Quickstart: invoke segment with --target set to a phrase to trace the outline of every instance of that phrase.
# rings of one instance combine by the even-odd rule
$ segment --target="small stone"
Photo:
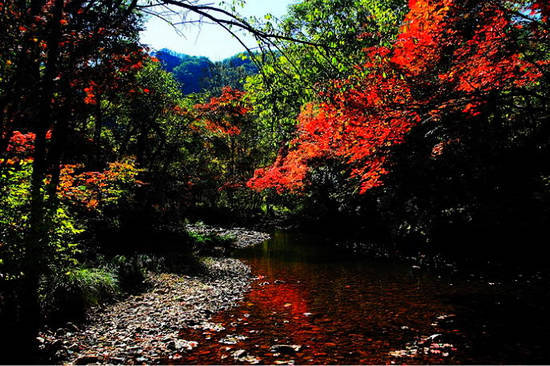
[[[166,347],[168,348],[166,349],[172,350],[176,350],[176,348],[175,341],[172,341],[168,342],[168,343]]]
[[[246,336],[238,335],[229,335],[219,341],[219,343],[230,345],[233,345],[239,342],[247,339],[247,337]]]
[[[273,352],[286,353],[292,353],[299,352],[302,347],[303,346],[297,345],[277,344],[278,345],[273,345],[271,348]]]
[[[241,349],[232,353],[232,356],[237,360],[242,357],[246,356],[247,355],[247,351],[243,349]]]
[[[197,347],[198,343],[193,341],[190,342],[185,340],[176,340],[174,345],[176,350],[179,351],[185,350],[190,351],[194,348]]]

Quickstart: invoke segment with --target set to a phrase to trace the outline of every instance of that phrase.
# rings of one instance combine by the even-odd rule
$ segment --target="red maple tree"
[[[279,155],[271,167],[257,170],[247,186],[256,190],[274,188],[278,191],[301,191],[307,184],[307,174],[314,160],[337,157],[347,162],[352,170],[352,176],[359,179],[361,193],[383,184],[382,178],[387,173],[392,145],[403,143],[410,130],[424,122],[439,122],[446,114],[462,112],[467,120],[478,117],[492,94],[529,87],[542,77],[548,65],[548,60],[542,59],[533,60],[522,51],[515,35],[520,32],[533,42],[540,42],[541,37],[548,39],[548,29],[539,25],[547,23],[548,6],[539,1],[529,6],[533,17],[517,18],[517,11],[510,11],[505,1],[489,1],[467,6],[464,2],[453,0],[418,0],[410,2],[410,10],[404,21],[399,35],[391,47],[376,46],[365,50],[365,62],[357,68],[359,73],[349,79],[335,81],[326,101],[317,107],[307,106],[299,117],[297,135]]]
[[[209,131],[219,135],[239,135],[241,132],[242,117],[248,113],[251,109],[246,104],[243,99],[245,92],[229,87],[223,87],[221,96],[211,98],[209,102],[202,104],[197,104],[194,108],[197,113],[197,119],[203,121],[205,128]]]

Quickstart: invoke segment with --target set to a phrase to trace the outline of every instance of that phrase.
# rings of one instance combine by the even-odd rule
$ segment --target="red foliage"
[[[36,138],[36,134],[30,132],[25,134],[19,131],[13,131],[8,143],[6,151],[11,155],[17,157],[30,154],[34,151],[34,142]],[[46,132],[46,138],[47,140],[51,139],[52,132],[51,130]]]
[[[32,152],[34,149],[34,141],[36,137],[35,133],[30,133],[24,134],[19,131],[14,131],[10,139],[8,144],[7,151],[15,154],[28,153]]]
[[[108,168],[103,171],[83,171],[83,164],[65,164],[60,166],[60,180],[57,188],[59,197],[67,202],[87,208],[91,210],[98,209],[100,205],[114,201],[123,193],[121,189],[127,189],[144,184],[136,178],[139,172],[134,162],[114,162],[108,164]],[[10,139],[6,151],[8,159],[0,159],[0,163],[9,166],[15,165],[24,160],[28,161],[33,160],[30,156],[34,151],[35,134],[30,132],[25,134],[19,131],[14,131]],[[46,136],[47,141],[51,139],[52,131],[47,131]],[[47,180],[52,178],[48,175]]]
[[[211,98],[208,103],[195,105],[195,109],[198,114],[199,119],[203,120],[206,129],[216,134],[223,135],[238,135],[241,133],[240,124],[243,116],[247,114],[250,110],[243,100],[245,93],[230,87],[224,87],[221,96]]]
[[[460,139],[456,138],[458,139],[450,139],[446,141],[441,142],[432,147],[431,158],[436,158],[444,153],[445,148],[450,145],[461,142],[460,141]]]
[[[123,190],[144,184],[136,179],[139,171],[133,162],[115,162],[109,163],[108,168],[103,171],[87,171],[77,172],[82,169],[83,165],[68,164],[61,167],[60,181],[58,187],[58,194],[61,199],[72,204],[87,208],[89,210],[98,210],[102,206],[114,202],[123,194]]]
[[[334,119],[327,116],[326,106],[320,110],[315,110],[314,105],[308,104],[299,116],[298,134],[299,136],[291,142],[289,149],[281,149],[276,161],[269,169],[258,169],[255,174],[255,177],[247,183],[249,187],[260,190],[265,188],[272,187],[276,189],[279,194],[286,190],[298,191],[303,187],[303,183],[309,169],[309,163],[314,159],[328,156],[331,152],[330,137],[334,135],[335,131]]]
[[[94,81],[90,81],[90,85],[86,88],[84,88],[84,92],[86,93],[86,96],[84,100],[85,104],[93,104],[93,105],[97,104],[96,95],[95,96],[97,85]]]
[[[548,66],[547,60],[532,62],[517,51],[517,47],[511,34],[515,28],[509,14],[498,3],[488,2],[471,9],[461,7],[456,0],[418,0],[410,2],[411,9],[406,17],[400,33],[392,47],[373,47],[365,50],[366,62],[359,67],[360,75],[347,80],[334,82],[335,91],[329,95],[330,103],[321,104],[316,112],[309,105],[300,116],[297,135],[290,143],[288,151],[282,150],[274,164],[266,169],[259,169],[248,183],[249,187],[258,190],[274,187],[279,193],[285,190],[298,191],[306,185],[307,172],[318,159],[337,157],[344,159],[352,167],[352,175],[361,181],[360,193],[381,185],[392,146],[403,142],[412,128],[427,120],[438,121],[445,113],[463,111],[470,118],[478,116],[491,93],[529,86],[542,76],[541,67]],[[538,3],[532,6],[543,14],[547,10],[547,5]],[[536,32],[530,36],[536,40]]]

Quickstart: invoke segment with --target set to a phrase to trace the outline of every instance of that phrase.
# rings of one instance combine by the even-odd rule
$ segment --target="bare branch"
[[[326,48],[326,46],[310,41],[297,39],[283,35],[274,33],[268,33],[253,26],[243,19],[238,17],[230,12],[223,9],[208,5],[202,5],[194,4],[181,0],[157,0],[159,6],[164,5],[170,5],[178,7],[199,15],[220,25],[224,25],[228,28],[233,27],[233,26],[249,32],[262,41],[271,43],[275,40],[287,41],[302,44],[318,47]],[[139,4],[137,8],[142,7]],[[146,5],[146,7],[151,7],[150,5]]]

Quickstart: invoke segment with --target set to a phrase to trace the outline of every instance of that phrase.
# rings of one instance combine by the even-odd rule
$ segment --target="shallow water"
[[[257,278],[240,306],[215,316],[212,321],[219,325],[210,330],[186,330],[181,333],[183,339],[199,342],[194,352],[173,355],[172,362],[192,364],[248,363],[257,362],[264,364],[283,363],[309,364],[422,363],[550,363],[550,319],[546,307],[550,298],[547,282],[541,273],[486,277],[480,276],[442,277],[415,269],[408,265],[361,259],[327,245],[322,238],[280,232],[258,247],[238,251],[236,255],[250,265]],[[277,345],[291,345],[300,347],[274,347]]]

